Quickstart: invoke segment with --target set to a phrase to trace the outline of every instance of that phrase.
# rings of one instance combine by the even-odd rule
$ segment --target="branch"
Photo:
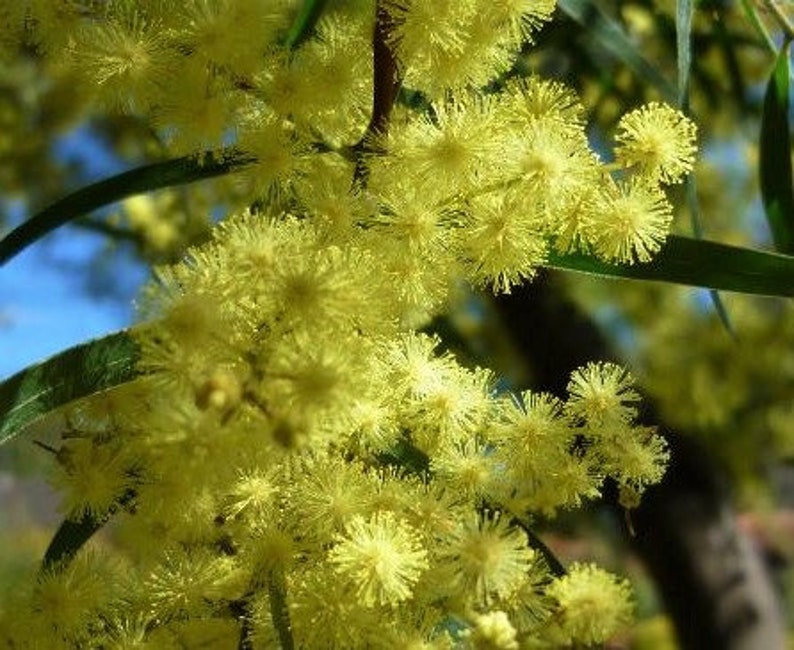
[[[369,124],[362,138],[353,147],[356,162],[354,176],[354,186],[365,186],[368,174],[366,159],[367,154],[380,153],[376,143],[378,138],[387,133],[390,115],[402,83],[397,61],[389,42],[392,21],[385,7],[384,0],[377,0],[375,25],[373,35],[373,97],[372,112]]]

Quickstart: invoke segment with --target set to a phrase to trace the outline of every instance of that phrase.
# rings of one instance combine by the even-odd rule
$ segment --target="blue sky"
[[[69,228],[51,235],[50,239],[23,252],[0,269],[0,380],[32,364],[69,347],[129,325],[134,317],[133,301],[139,286],[145,279],[145,271],[131,263],[129,256],[120,251],[118,263],[113,264],[113,295],[99,298],[88,291],[86,274],[75,269],[95,258],[105,245],[100,237]]]
[[[134,261],[129,252],[123,249],[109,250],[103,237],[71,227],[64,227],[36,243],[0,268],[0,380],[69,347],[127,326],[134,318],[133,299],[146,276],[145,269]],[[123,171],[126,167],[108,152],[104,145],[84,129],[77,129],[54,143],[54,154],[64,160],[79,163],[81,177],[75,182],[81,186]],[[25,206],[13,204],[12,215],[17,223],[27,216]],[[108,262],[100,269],[90,270],[89,263],[104,255]],[[105,285],[101,297],[88,290],[90,286]]]

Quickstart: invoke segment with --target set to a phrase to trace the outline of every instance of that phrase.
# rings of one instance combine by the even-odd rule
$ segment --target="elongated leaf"
[[[581,254],[551,255],[547,265],[552,268],[577,271],[600,276],[641,280],[650,280],[767,296],[794,297],[794,257],[765,252],[679,236],[669,236],[665,245],[651,262],[627,266],[611,264]]]
[[[691,62],[691,31],[693,7],[692,0],[677,0],[676,9],[676,29],[678,88],[678,105],[686,112],[688,105],[688,91]]]
[[[692,173],[686,178],[686,197],[694,235],[697,240],[702,240],[703,238],[700,214],[700,210],[696,187],[695,175]],[[737,337],[724,302],[716,289],[711,288],[709,291],[709,296],[716,313],[725,329],[733,339]]]
[[[117,499],[113,507],[105,514],[98,516],[86,513],[80,519],[75,521],[67,519],[62,522],[52,539],[45,553],[42,564],[42,569],[46,570],[65,567],[76,554],[89,539],[117,512],[120,507],[124,507],[134,500],[136,494],[134,490],[129,490]]]
[[[315,26],[325,7],[327,0],[304,0],[298,13],[286,36],[285,45],[290,49],[295,49],[305,41],[311,34]]]
[[[688,113],[689,101],[689,82],[691,66],[691,35],[693,8],[692,0],[677,0],[676,13],[677,74],[678,98],[678,105],[683,112]],[[695,184],[695,176],[693,171],[686,179],[686,196],[694,235],[698,239],[702,239],[702,229],[700,219],[700,209]],[[735,337],[735,333],[725,306],[718,292],[714,289],[710,289],[709,294],[711,301],[720,320],[728,333]]]
[[[129,381],[136,376],[135,363],[138,357],[137,346],[127,333],[123,331],[69,349],[37,365],[32,366],[0,383],[0,444],[10,440],[32,422],[59,407],[72,401]]]
[[[790,43],[786,42],[781,49],[767,86],[764,102],[760,138],[760,182],[763,204],[774,242],[778,251],[788,254],[794,254],[794,194],[791,159],[792,145],[788,116],[790,101],[789,92],[790,62],[789,57]]]
[[[654,85],[666,100],[672,102],[676,101],[676,88],[646,59],[636,50],[629,37],[618,23],[601,10],[599,6],[591,0],[558,0],[558,7],[587,30],[602,48],[621,61],[645,82]]]
[[[568,573],[565,567],[544,542],[532,531],[527,523],[516,517],[512,519],[512,523],[521,528],[526,535],[528,539],[529,546],[540,553],[543,557],[552,575],[558,578],[564,577]]]
[[[767,50],[773,54],[777,54],[775,43],[766,27],[759,18],[754,3],[750,0],[740,0],[745,16],[756,31],[763,42]]]
[[[256,161],[253,157],[234,148],[228,148],[215,152],[207,152],[143,166],[103,180],[74,192],[46,208],[29,219],[6,236],[0,243],[0,266],[40,238],[71,220],[130,196],[168,187],[187,184],[197,181],[226,174]]]

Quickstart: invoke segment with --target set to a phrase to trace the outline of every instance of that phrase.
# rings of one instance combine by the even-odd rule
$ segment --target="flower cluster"
[[[481,88],[509,68],[521,44],[553,8],[551,2],[344,2],[326,12],[312,36],[297,48],[288,41],[295,3],[241,0],[111,2],[75,17],[65,61],[107,107],[148,114],[175,151],[230,138],[257,158],[230,195],[248,206],[218,224],[209,243],[189,251],[178,265],[161,268],[140,301],[147,322],[138,328],[143,379],[76,409],[58,478],[70,516],[105,515],[125,499],[129,512],[118,518],[119,588],[98,591],[79,562],[43,575],[31,597],[36,616],[15,633],[32,634],[47,647],[192,647],[199,637],[223,647],[373,648],[426,647],[516,648],[545,643],[601,642],[626,621],[630,607],[625,586],[588,567],[556,579],[525,533],[531,518],[578,505],[611,477],[634,496],[659,479],[668,454],[660,436],[635,422],[637,395],[627,372],[611,364],[591,364],[572,375],[567,400],[543,393],[499,394],[489,371],[464,367],[419,328],[448,305],[451,289],[462,280],[502,292],[532,276],[550,250],[579,248],[619,262],[647,261],[663,242],[671,211],[660,184],[678,181],[692,165],[694,127],[670,108],[654,104],[624,118],[616,166],[605,166],[587,144],[582,108],[569,88],[531,76]],[[368,125],[372,87],[383,83],[371,67],[373,30],[394,55],[397,74],[421,101],[405,98],[377,130]],[[48,596],[71,585],[80,607]]]

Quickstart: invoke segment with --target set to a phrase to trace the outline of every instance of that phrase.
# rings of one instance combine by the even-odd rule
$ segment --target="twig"
[[[372,112],[369,124],[363,136],[353,148],[356,162],[354,176],[354,186],[362,186],[366,184],[368,173],[365,155],[378,152],[374,141],[387,132],[390,115],[402,83],[396,58],[389,43],[391,19],[384,5],[384,0],[377,0],[375,25],[373,35],[373,97]]]

